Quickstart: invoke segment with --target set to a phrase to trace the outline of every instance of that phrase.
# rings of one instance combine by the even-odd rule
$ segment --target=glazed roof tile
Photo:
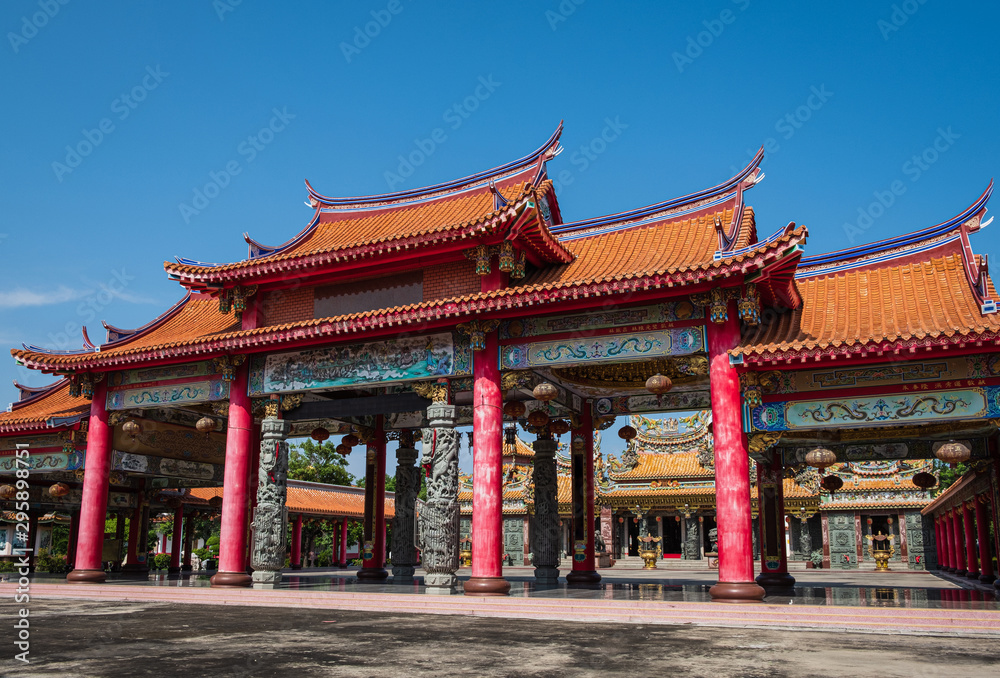
[[[293,480],[288,480],[286,507],[290,515],[300,513],[313,516],[327,516],[351,518],[364,518],[364,488],[332,485]],[[213,488],[192,488],[189,495],[206,503],[210,498],[223,495],[223,487]],[[394,494],[386,491],[385,508],[385,517],[390,518],[394,516]]]
[[[20,402],[11,404],[9,412],[0,412],[0,433],[22,431],[47,427],[50,421],[59,419],[86,416],[90,410],[90,401],[82,397],[72,397],[69,393],[69,380],[64,379],[45,390]]]
[[[696,453],[673,453],[639,452],[637,466],[624,472],[609,471],[609,475],[616,480],[621,481],[640,479],[706,478],[714,476],[714,471],[703,467],[698,461]]]

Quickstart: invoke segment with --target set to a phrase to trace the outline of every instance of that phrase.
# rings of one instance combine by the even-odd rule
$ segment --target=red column
[[[992,563],[989,529],[985,496],[979,496],[974,499],[978,542],[979,542],[979,562],[981,571],[979,579],[982,583],[992,584],[995,579]]]
[[[776,452],[775,457],[769,465],[758,464],[758,475],[759,539],[761,555],[761,573],[756,579],[757,583],[766,587],[794,587],[795,579],[787,572],[786,532],[783,499],[783,466]]]
[[[972,507],[967,503],[963,503],[963,521],[965,536],[965,543],[967,566],[966,577],[978,579],[980,572],[976,543],[976,535],[974,531],[974,516]]]
[[[302,524],[303,520],[302,514],[298,514],[293,525],[290,560],[291,569],[298,570],[302,568],[301,559]]]
[[[230,385],[230,400],[226,447],[218,572],[210,579],[213,587],[235,587],[250,586],[252,581],[245,568],[247,539],[249,485],[247,481],[251,457],[253,419],[250,399],[247,392],[249,361],[236,368],[233,380]]]
[[[495,330],[485,334],[485,348],[474,355],[473,422],[475,441],[473,457],[472,576],[464,585],[464,594],[481,596],[509,594],[510,584],[502,577],[502,432],[503,418],[500,382],[498,337]]]
[[[366,505],[362,554],[363,564],[358,573],[359,580],[380,582],[387,578],[389,572],[384,568],[385,556],[385,522],[384,517],[385,489],[386,442],[382,418],[380,414],[376,419],[376,424],[372,440],[367,446],[366,485]],[[365,546],[370,544],[370,550]]]
[[[176,574],[180,572],[180,557],[182,549],[183,527],[183,506],[176,508],[174,516],[172,537],[171,544],[171,555],[170,564],[168,568],[168,574]]]
[[[571,448],[582,442],[582,449],[579,454],[573,449],[571,460],[574,516],[573,527],[574,534],[572,571],[566,574],[566,581],[570,584],[593,584],[601,581],[601,575],[596,572],[594,556],[595,545],[594,522],[594,505],[595,499],[594,476],[594,438],[591,400],[585,400],[580,419],[580,428],[571,432]],[[577,543],[583,543],[582,559],[577,559]]]
[[[727,320],[723,323],[707,322],[706,329],[709,358],[716,470],[715,474],[719,562],[719,582],[709,590],[713,600],[739,602],[755,602],[763,599],[765,592],[754,580],[751,510],[748,455],[745,436],[742,429],[742,402],[738,376],[730,361],[728,350],[736,346],[740,337],[739,322],[734,301],[730,301]]]
[[[94,385],[89,418],[85,472],[79,522],[77,549],[73,571],[67,575],[67,581],[79,583],[100,583],[106,580],[102,562],[104,536],[108,497],[112,447],[112,427],[108,425],[108,413],[106,409],[106,380],[102,379]]]
[[[941,525],[943,541],[945,568],[946,571],[951,572],[954,570],[955,564],[954,554],[952,542],[950,512],[945,512],[941,518]]]
[[[941,523],[939,517],[935,516],[934,518],[935,540],[937,559],[937,568],[940,570],[944,569],[946,564],[944,560],[943,540],[942,536]]]
[[[348,521],[344,518],[341,522],[340,551],[340,556],[339,563],[341,567],[347,567],[347,539]]]
[[[140,537],[140,531],[144,498],[144,492],[139,492],[136,496],[136,504],[129,521],[128,544],[125,564],[123,566],[123,572],[142,572],[148,569],[146,563],[139,563],[138,560]]]
[[[965,575],[966,564],[962,534],[962,528],[959,523],[960,519],[960,514],[959,509],[955,508],[951,514],[951,534],[953,557],[954,573],[958,575]]]
[[[186,517],[184,525],[184,542],[182,568],[183,573],[192,571],[192,562],[193,540],[195,516],[193,512]]]

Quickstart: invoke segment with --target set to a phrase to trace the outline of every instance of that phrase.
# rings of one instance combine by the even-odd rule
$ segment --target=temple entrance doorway
[[[681,523],[672,517],[665,517],[658,523],[661,527],[662,531],[662,553],[664,557],[671,557],[680,558],[682,553]]]
[[[638,556],[639,554],[638,540],[639,536],[639,525],[637,519],[630,518],[626,521],[628,537],[628,556]]]

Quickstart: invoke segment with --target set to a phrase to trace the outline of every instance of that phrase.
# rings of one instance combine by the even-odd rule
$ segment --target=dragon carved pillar
[[[427,485],[427,500],[422,510],[419,523],[423,567],[427,573],[424,581],[427,594],[447,594],[456,593],[458,580],[455,574],[459,565],[459,532],[460,510],[457,499],[458,491],[458,433],[454,430],[456,407],[442,402],[435,402],[426,409],[430,427],[423,429],[422,446],[423,455],[422,464],[428,470]]]
[[[281,570],[284,566],[287,535],[287,515],[285,511],[287,484],[289,445],[286,440],[290,427],[287,422],[272,416],[266,416],[261,424],[262,438],[258,476],[257,503],[253,518],[253,542],[252,563],[254,570],[252,577],[255,585],[275,585],[281,581]]]

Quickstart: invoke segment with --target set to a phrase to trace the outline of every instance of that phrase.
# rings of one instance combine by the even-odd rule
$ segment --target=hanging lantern
[[[532,426],[537,428],[542,427],[548,424],[550,420],[550,418],[548,414],[541,410],[533,410],[528,416],[528,423]]]
[[[71,492],[69,486],[62,482],[58,482],[50,486],[48,490],[50,496],[55,497],[62,497],[67,495]]]
[[[336,446],[335,451],[340,454],[346,456],[350,454],[352,450],[351,446],[347,445],[347,444],[342,442],[342,443]]]
[[[674,517],[676,522],[680,522],[681,518],[679,515]]]
[[[353,448],[360,443],[360,439],[356,434],[350,433],[343,437],[342,442],[343,443]]]
[[[662,518],[661,516],[657,516],[655,521],[659,523],[662,522]]]
[[[550,428],[551,433],[558,436],[569,432],[571,427],[569,423],[564,420],[560,419],[558,420],[552,421],[549,428]]]
[[[505,415],[513,419],[517,419],[525,415],[526,407],[522,401],[513,400],[505,403],[503,409]]]
[[[623,517],[619,517],[618,520],[619,523],[623,523],[624,522],[624,518]]]
[[[936,458],[948,464],[954,469],[958,463],[966,462],[971,456],[971,450],[966,444],[952,440],[947,442],[935,444],[933,452]]]
[[[805,460],[808,465],[818,468],[821,471],[838,461],[834,452],[825,448],[816,448],[806,453]]]
[[[208,500],[209,506],[215,509],[221,508],[223,501],[223,496],[214,496]]]
[[[637,436],[637,432],[635,428],[629,425],[627,425],[620,428],[618,432],[619,437],[626,441],[631,441]]]
[[[311,438],[316,441],[321,443],[328,439],[330,435],[329,431],[325,428],[321,427],[316,427],[318,428],[313,429],[310,435]]]
[[[504,444],[509,447],[514,447],[516,444],[516,436],[517,432],[516,425],[512,425],[507,426],[504,430]]]
[[[0,500],[9,500],[14,498],[16,494],[16,488],[12,485],[7,484],[0,486]]]
[[[122,424],[122,428],[123,432],[129,436],[133,441],[141,431],[141,426],[135,420],[131,419]]]
[[[182,506],[182,502],[180,498],[176,497],[168,497],[163,502],[166,507],[172,509],[176,510]]]
[[[544,402],[548,402],[554,399],[558,396],[558,389],[552,384],[547,382],[543,382],[534,387],[533,392],[533,397],[537,400]]]
[[[844,483],[840,477],[835,475],[828,475],[823,478],[820,485],[831,494],[842,488]]]
[[[870,526],[873,522],[872,518],[867,518],[866,520],[866,524]]]
[[[888,525],[892,525],[894,521],[894,520],[891,516],[887,518],[887,523]]]
[[[662,396],[672,388],[672,383],[669,378],[659,373],[657,373],[646,380],[645,387],[648,391],[656,396],[658,404],[662,402]]]
[[[925,490],[932,488],[937,485],[937,479],[933,474],[926,472],[921,472],[914,475],[912,479],[913,484],[920,489]]]
[[[207,435],[215,429],[216,423],[214,419],[206,416],[199,419],[196,423],[195,429],[199,432]]]

